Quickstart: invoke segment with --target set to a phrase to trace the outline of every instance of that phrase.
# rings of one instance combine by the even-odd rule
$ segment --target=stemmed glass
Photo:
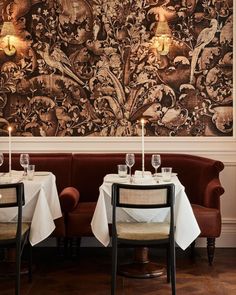
[[[0,167],[2,165],[4,161],[4,157],[3,153],[0,153]]]
[[[26,154],[24,153],[20,155],[20,165],[23,167],[24,171],[23,176],[26,176],[27,174],[27,168],[29,164],[29,154]]]
[[[135,155],[132,153],[128,153],[126,154],[126,158],[125,160],[126,164],[129,168],[130,182],[131,180],[131,168],[135,163]]]
[[[160,167],[161,163],[161,159],[160,155],[156,154],[153,154],[151,159],[151,163],[154,169],[155,169],[155,173],[154,176],[157,176],[157,169]]]

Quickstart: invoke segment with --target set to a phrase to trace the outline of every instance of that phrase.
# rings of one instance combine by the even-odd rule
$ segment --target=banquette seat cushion
[[[80,197],[80,193],[76,188],[72,187],[67,187],[61,192],[60,197],[61,204],[63,209],[66,214],[65,222],[67,230],[67,237],[70,238],[84,236],[91,236],[90,220],[91,222],[92,216],[95,209],[96,202],[79,202]]]
[[[90,225],[94,211],[96,206],[96,202],[80,202],[77,207],[68,214],[67,221],[67,237],[71,238],[75,237],[92,236],[91,226]]]
[[[93,236],[90,224],[92,219],[93,214],[95,209],[97,200],[99,195],[99,188],[103,182],[103,179],[106,174],[113,173],[117,173],[117,165],[124,162],[124,154],[73,154],[72,173],[72,184],[80,193],[80,199],[77,207],[67,214],[67,218],[66,229],[68,237],[72,237]]]

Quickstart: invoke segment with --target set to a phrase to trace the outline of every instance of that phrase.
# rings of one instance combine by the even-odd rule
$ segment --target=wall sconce
[[[167,55],[169,51],[169,49],[171,42],[171,30],[166,20],[164,20],[158,22],[154,39],[154,46],[159,54],[162,55]]]
[[[2,49],[6,55],[11,56],[15,54],[16,52],[16,48],[12,43],[12,37],[16,35],[15,29],[12,23],[13,22],[4,22],[2,27],[0,36],[4,38],[5,36],[7,39],[7,46],[6,46],[3,48]]]

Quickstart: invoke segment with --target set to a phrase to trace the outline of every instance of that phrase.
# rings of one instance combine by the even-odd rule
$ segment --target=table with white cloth
[[[60,204],[54,175],[50,172],[45,172],[41,171],[35,172],[33,180],[28,180],[27,177],[23,178],[22,176],[22,172],[14,171],[11,177],[11,182],[24,182],[25,200],[25,204],[23,207],[22,217],[24,222],[31,222],[30,234],[29,239],[32,246],[39,243],[45,239],[52,233],[55,228],[54,220],[62,216]],[[16,220],[17,212],[16,208],[0,208],[0,222],[10,222]]]
[[[175,225],[175,240],[178,246],[184,250],[200,235],[200,229],[194,215],[191,205],[185,192],[185,188],[180,182],[177,175],[172,175],[170,183],[174,183],[175,189],[175,203],[174,207]],[[111,193],[112,184],[116,182],[121,183],[129,183],[129,181],[124,180],[124,181],[114,174],[109,174],[104,177],[104,181],[99,190],[99,196],[91,224],[92,231],[94,235],[104,246],[108,246],[110,242],[109,229],[108,224],[112,222],[112,216]],[[169,208],[149,209],[141,209],[117,208],[117,221],[144,222],[161,222],[169,218]],[[148,179],[146,182],[142,180],[142,184],[161,184],[169,182],[162,182],[162,177],[157,177],[158,183],[156,179]]]

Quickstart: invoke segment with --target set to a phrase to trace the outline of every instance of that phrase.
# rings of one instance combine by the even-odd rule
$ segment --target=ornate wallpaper
[[[1,15],[0,22],[10,21],[15,25],[17,41],[15,45],[17,51],[14,56],[6,56],[1,47],[0,54],[0,136],[6,136],[9,123],[13,128],[13,136],[140,136],[140,118],[146,118],[145,128],[146,136],[232,136],[233,122],[233,0],[92,0],[6,0],[0,2]],[[168,55],[160,55],[152,43],[157,23],[162,13],[170,26],[172,35],[170,49]]]

